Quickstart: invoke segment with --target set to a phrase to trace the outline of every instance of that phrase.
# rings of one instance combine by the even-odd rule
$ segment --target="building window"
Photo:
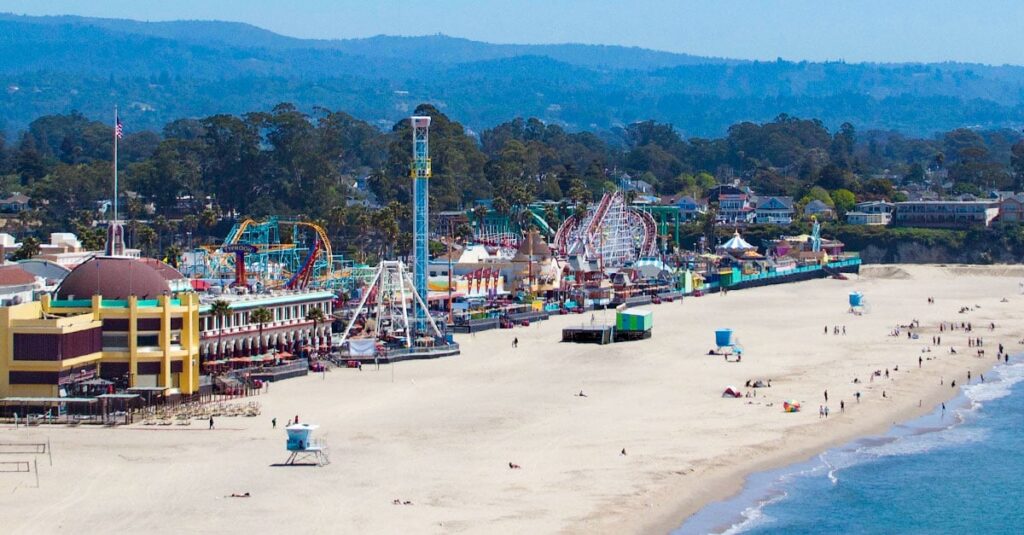
[[[104,350],[127,350],[129,346],[128,334],[121,332],[109,332],[111,333],[104,332],[102,335],[102,346]]]
[[[13,360],[55,361],[74,358],[85,355],[102,351],[102,328],[96,328],[64,334],[39,334],[15,333],[13,337]]]
[[[142,348],[155,348],[159,347],[159,334],[152,334],[148,333],[146,334],[138,334],[136,339],[137,347]]]

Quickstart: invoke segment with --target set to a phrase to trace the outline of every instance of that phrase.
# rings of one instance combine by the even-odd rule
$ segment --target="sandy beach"
[[[289,530],[298,533],[666,533],[706,503],[734,494],[748,473],[800,461],[828,448],[921,414],[954,395],[970,370],[975,380],[996,362],[997,344],[1019,353],[1024,332],[1024,297],[1018,293],[1024,267],[866,266],[859,277],[781,285],[654,305],[654,335],[648,340],[604,346],[559,343],[562,327],[590,321],[590,314],[562,316],[524,328],[458,336],[463,352],[459,357],[353,370],[341,369],[275,384],[261,397],[262,416],[219,418],[213,431],[201,420],[188,427],[131,426],[117,429],[0,427],[4,442],[52,441],[53,467],[41,461],[38,489],[33,475],[0,473],[0,507],[5,533],[267,533]],[[287,457],[283,424],[295,415],[317,425],[330,448],[331,465],[323,467],[279,467]],[[707,355],[717,327],[732,327],[744,349],[742,363]],[[772,388],[756,389],[756,398],[723,399],[720,394],[727,385],[743,390],[747,379],[771,379]],[[971,322],[975,332],[941,332],[942,344],[923,354],[942,321]],[[859,316],[848,313],[847,294],[863,291],[871,310]],[[889,333],[913,320],[921,322],[917,341]],[[803,412],[784,414],[781,403],[789,398],[803,403]],[[986,357],[977,357],[967,338],[983,337]],[[828,390],[830,418],[818,418]],[[614,312],[598,312],[595,321],[614,322]],[[890,377],[871,377],[871,371],[888,369]],[[832,326],[846,327],[846,334],[832,335]],[[248,491],[250,498],[226,497]]]

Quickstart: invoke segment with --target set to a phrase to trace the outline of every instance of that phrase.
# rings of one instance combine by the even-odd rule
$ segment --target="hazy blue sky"
[[[419,0],[0,0],[0,11],[28,14],[72,14],[145,20],[214,19],[246,22],[287,35],[318,38],[350,38],[381,34],[416,35],[439,33],[499,43],[556,43],[569,42],[630,45],[695,54],[756,59],[843,59],[847,61],[961,61],[1024,65],[1024,0],[704,0],[645,0],[623,1],[597,0]]]

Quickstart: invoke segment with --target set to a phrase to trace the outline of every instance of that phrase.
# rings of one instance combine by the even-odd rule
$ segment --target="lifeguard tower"
[[[870,311],[868,303],[861,292],[851,292],[848,297],[849,308],[849,312],[859,316],[864,313]]]
[[[313,438],[313,432],[320,426],[313,424],[301,423],[286,427],[287,437],[287,449],[290,453],[285,465],[310,464],[321,466],[329,464],[326,448],[322,442]]]
[[[715,330],[715,338],[718,354],[729,354],[734,353],[738,355],[742,355],[743,349],[739,342],[738,338],[734,336],[733,330],[729,328],[723,328]]]

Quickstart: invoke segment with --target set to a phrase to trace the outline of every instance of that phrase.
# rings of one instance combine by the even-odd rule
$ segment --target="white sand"
[[[41,489],[25,474],[0,474],[0,512],[6,533],[262,533],[290,531],[297,533],[600,533],[667,532],[704,504],[737,491],[746,473],[800,460],[829,447],[922,413],[955,394],[948,382],[962,383],[969,368],[977,375],[993,365],[998,341],[1017,352],[1024,329],[1024,296],[1017,295],[1024,268],[866,267],[864,276],[847,281],[824,280],[739,291],[653,306],[655,329],[651,340],[606,346],[559,344],[561,327],[590,319],[589,314],[560,317],[529,327],[462,336],[463,356],[359,370],[340,370],[276,384],[262,397],[263,415],[256,418],[220,418],[213,432],[200,422],[190,427],[2,429],[3,441],[53,440],[54,466],[40,466]],[[273,467],[285,459],[283,424],[294,415],[318,424],[331,449],[332,464],[326,467]],[[942,334],[943,343],[919,371],[917,360],[941,320],[969,321],[986,341],[987,359],[974,357],[963,331]],[[746,350],[742,364],[707,355],[717,327],[733,327]],[[741,387],[750,378],[772,378],[773,388],[760,390],[756,403],[719,397],[726,384]],[[870,303],[870,313],[857,317],[847,313],[847,293],[862,290]],[[921,320],[922,340],[888,337],[895,324]],[[833,416],[823,422],[816,412],[827,387]],[[780,403],[788,398],[804,402],[805,412],[785,415]],[[898,367],[891,379],[868,382],[870,370]],[[822,335],[824,325],[846,325],[847,336]],[[980,310],[958,315],[962,305],[981,305]],[[224,498],[234,492],[251,492],[251,499]],[[613,312],[596,312],[597,319],[613,321]],[[279,430],[270,430],[271,416],[278,418]],[[854,403],[855,390],[864,392],[861,404]],[[846,400],[846,414],[839,413],[839,399]],[[391,505],[396,497],[413,505]],[[947,353],[952,342],[961,354]]]

